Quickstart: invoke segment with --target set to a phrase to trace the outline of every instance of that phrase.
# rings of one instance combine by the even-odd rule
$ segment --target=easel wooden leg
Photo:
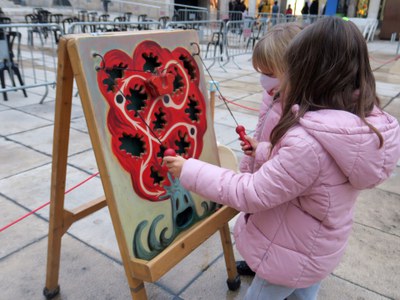
[[[58,286],[61,246],[61,239],[67,228],[64,227],[64,199],[68,153],[69,131],[71,118],[72,102],[73,76],[72,70],[69,58],[67,53],[66,40],[62,39],[59,46],[59,63],[57,77],[56,106],[55,111],[55,119],[52,166],[51,189],[48,244],[47,262],[46,285],[43,292],[46,298],[50,299],[56,296],[59,292],[59,284]]]
[[[133,278],[131,278],[127,281],[129,281],[130,288],[132,299],[133,300],[146,300],[148,299],[147,296],[144,284],[145,283],[141,280],[140,280]]]
[[[215,91],[210,91],[210,107],[212,108],[211,111],[211,116],[213,121],[214,121],[215,107]]]
[[[208,88],[209,90],[210,104],[211,114],[211,118],[212,122],[214,122],[215,106],[215,94],[217,89],[219,85],[219,83],[215,81],[211,81],[210,79]]]
[[[220,232],[221,240],[223,248],[224,255],[227,272],[228,277],[227,284],[229,289],[235,291],[240,287],[241,281],[236,269],[236,265],[230,233],[228,222],[219,230]]]

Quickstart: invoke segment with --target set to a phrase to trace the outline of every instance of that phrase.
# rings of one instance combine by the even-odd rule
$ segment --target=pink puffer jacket
[[[270,134],[272,130],[278,122],[280,118],[282,111],[281,105],[278,99],[274,101],[272,96],[270,96],[264,89],[263,96],[263,100],[261,104],[260,109],[259,117],[255,132],[254,137],[258,142],[270,140]],[[239,171],[244,172],[252,173],[259,169],[264,162],[265,162],[267,158],[265,153],[258,152],[258,156],[254,158],[246,155],[240,160]]]
[[[237,248],[250,267],[261,277],[272,283],[297,288],[307,287],[321,280],[331,273],[338,264],[344,252],[352,227],[354,205],[360,190],[376,186],[388,177],[395,167],[400,155],[400,131],[397,119],[375,108],[366,120],[380,131],[384,139],[384,145],[380,150],[378,137],[356,116],[348,112],[336,110],[320,110],[306,113],[297,126],[291,129],[274,149],[271,159],[266,161],[256,173],[238,173],[190,158],[184,165],[180,178],[181,183],[185,188],[213,201],[230,206],[242,212],[235,226],[234,234]],[[269,143],[260,143],[256,151],[268,151]],[[298,111],[298,106],[293,106],[294,111]]]

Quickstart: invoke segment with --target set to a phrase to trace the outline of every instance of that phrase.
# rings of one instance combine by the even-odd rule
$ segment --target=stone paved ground
[[[354,228],[347,251],[340,265],[322,284],[319,299],[335,300],[340,299],[400,299],[400,164],[391,178],[376,188],[362,193],[357,204]],[[40,89],[28,90],[29,98],[24,98],[20,91],[10,92],[8,102],[0,101],[0,228],[48,201],[49,197],[54,118],[55,92],[52,88],[43,104],[38,104],[43,93]],[[61,294],[54,299],[131,299],[108,210],[105,208],[74,224],[63,238],[60,276]],[[45,281],[48,222],[49,209],[47,205],[35,214],[0,233],[0,299],[44,299],[42,292]],[[242,286],[237,292],[228,291],[226,284],[226,274],[219,235],[215,234],[156,283],[146,285],[149,299],[242,299],[250,282],[250,278],[242,278]],[[397,45],[384,41],[374,41],[369,44],[372,65],[377,81],[378,93],[382,100],[384,109],[400,119],[400,61],[393,61]],[[258,108],[261,98],[261,89],[258,83],[258,75],[252,70],[249,55],[237,59],[240,69],[230,62],[226,67],[227,72],[216,66],[210,70],[213,79],[220,82],[221,90],[225,97],[247,107]],[[67,189],[98,171],[79,99],[74,97],[68,162]],[[232,148],[241,157],[233,122],[223,103],[217,100],[215,114],[215,129],[218,141]],[[95,177],[83,186],[68,194],[65,203],[68,209],[104,194],[99,177]],[[239,122],[246,125],[249,135],[255,129],[258,112],[232,105],[232,109]]]

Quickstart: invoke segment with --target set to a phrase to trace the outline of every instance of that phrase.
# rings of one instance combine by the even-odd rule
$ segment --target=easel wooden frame
[[[144,282],[155,282],[180,261],[188,255],[218,230],[220,233],[228,278],[227,282],[229,289],[236,290],[240,285],[240,279],[237,273],[228,223],[238,212],[233,209],[225,206],[221,208],[205,220],[199,222],[182,234],[160,254],[151,260],[147,261],[130,257],[124,237],[112,191],[113,188],[108,178],[104,161],[98,154],[99,140],[89,107],[87,89],[80,89],[80,95],[87,122],[90,135],[105,192],[105,196],[93,200],[71,211],[64,208],[65,189],[68,153],[68,148],[72,106],[73,80],[77,79],[78,86],[82,84],[73,72],[71,61],[76,58],[68,50],[68,44],[73,38],[67,36],[60,39],[59,43],[54,135],[52,165],[50,211],[47,262],[46,283],[43,293],[48,300],[54,297],[59,293],[59,275],[62,237],[73,223],[108,205],[112,220],[132,298],[141,300],[147,298]]]

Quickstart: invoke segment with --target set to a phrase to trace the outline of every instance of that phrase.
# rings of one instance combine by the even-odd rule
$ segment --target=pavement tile
[[[400,168],[399,164],[400,162],[399,160],[398,165],[394,171],[388,179],[378,186],[378,188],[389,192],[396,193],[398,196],[400,193],[400,187],[399,183],[400,179]]]
[[[236,80],[229,80],[221,83],[221,89],[220,89],[223,95],[225,94],[222,91],[226,89],[232,89],[247,90],[249,87],[249,83],[247,82],[240,82]],[[257,82],[253,84],[259,84],[259,82]],[[254,90],[255,92],[260,90]],[[255,81],[254,78],[253,80]],[[223,90],[222,88],[223,86]]]
[[[50,194],[51,164],[49,163],[40,167],[0,180],[0,190],[3,195],[19,204],[32,210],[50,201]],[[68,209],[72,209],[88,201],[104,195],[101,183],[99,177],[94,177],[83,185],[68,193],[65,197],[65,201],[64,206]],[[66,190],[70,189],[90,176],[86,173],[72,167],[68,166],[67,171]],[[43,218],[48,219],[49,213],[48,205],[38,212]]]
[[[96,249],[117,261],[122,263],[121,257],[113,225],[109,211],[107,207],[106,207],[76,222],[69,228],[68,233]]]
[[[398,119],[399,121],[400,119],[400,98],[398,97],[396,98],[389,98],[391,99],[384,98],[386,99],[382,101],[382,106],[386,112],[387,112]],[[399,87],[399,91],[400,93],[400,89]]]
[[[396,74],[390,73],[395,71],[396,70],[388,69],[379,69],[378,71],[374,72],[374,76],[377,82],[378,81],[385,82],[395,84],[400,84],[400,72],[397,72]]]
[[[362,224],[400,237],[400,194],[395,194],[379,189],[362,191],[356,202],[355,217],[354,219],[356,223]]]
[[[320,289],[317,299],[326,300],[348,299],[367,300],[387,300],[391,298],[389,298],[354,284],[351,282],[342,279],[332,275],[322,281]]]
[[[251,66],[252,66],[250,61],[248,61],[244,63],[239,63],[237,59],[236,61],[238,62],[239,66],[239,67],[233,63],[233,62],[223,67],[227,70],[226,74],[221,72],[221,74],[226,75],[226,78],[235,79],[242,78],[240,77],[245,76],[251,73],[254,73],[254,71]]]
[[[178,296],[184,299],[191,299],[202,300],[216,299],[236,300],[243,299],[248,288],[253,278],[249,276],[240,276],[241,281],[240,288],[235,291],[230,291],[226,283],[227,275],[224,258],[223,256],[219,256],[216,262],[206,270],[204,270],[196,280],[196,284],[191,285]],[[235,256],[238,260],[239,258],[235,252]]]
[[[386,297],[393,299],[400,299],[400,290],[397,285],[400,281],[400,272],[397,271],[400,269],[400,237],[393,234],[389,234],[373,228],[359,224],[354,224],[353,229],[346,252],[341,263],[333,273],[339,277],[359,286],[368,289]]]
[[[222,84],[219,88],[219,89],[223,97],[224,97],[230,101],[231,101],[252,95],[254,91],[242,90],[244,89],[225,88]],[[215,94],[215,105],[224,104],[223,100],[219,98],[220,94],[219,95],[218,90]]]
[[[87,133],[88,133],[88,129],[86,121],[87,120],[83,117],[79,118],[73,119],[71,121],[71,128],[73,128],[82,132]]]
[[[233,102],[228,104],[230,108],[234,115],[238,112],[239,112],[258,117],[259,113],[260,102],[252,101],[247,101],[242,98]],[[251,98],[250,99],[254,98],[254,96]]]
[[[217,232],[213,235],[175,266],[158,281],[159,284],[166,287],[174,293],[177,294],[188,285],[190,285],[203,271],[208,269],[213,262],[222,254],[222,246],[219,232]],[[225,283],[226,279],[226,273],[225,278],[221,280]],[[192,298],[183,298],[186,299],[194,299]]]
[[[74,89],[72,95],[73,95],[72,100],[72,104],[75,105],[81,105],[82,103],[77,89]]]
[[[234,141],[226,145],[227,146],[231,148],[231,150],[235,152],[237,156],[239,161],[243,155],[243,153],[241,149],[240,143],[238,141]],[[253,135],[253,132],[249,132],[250,135]]]
[[[53,150],[54,125],[49,125],[18,134],[13,134],[9,138],[31,148],[39,151],[46,154],[51,155]],[[73,128],[70,128],[69,139],[69,145],[68,152],[70,155],[91,149],[92,147],[89,135],[85,133],[80,132]]]
[[[59,275],[60,295],[52,299],[59,300],[94,299],[105,299],[114,300],[131,299],[130,292],[123,266],[111,260],[97,251],[66,235],[63,238],[63,245],[61,253],[61,262]],[[0,260],[0,272],[2,280],[1,284],[2,288],[1,295],[2,299],[45,299],[42,293],[45,286],[47,251],[47,239],[43,239],[28,246],[24,251],[20,251],[9,257]],[[154,284],[146,284],[146,290],[149,299],[173,299],[172,295]]]
[[[54,121],[55,107],[55,101],[48,101],[50,100],[43,102],[43,104],[34,104],[21,107],[18,109],[20,110],[30,114],[35,115],[44,119],[51,120],[49,121]],[[74,119],[79,117],[83,117],[83,114],[82,107],[77,105],[73,105],[72,107],[71,118]]]
[[[50,187],[51,164],[29,171],[6,179],[0,180],[0,188],[1,194],[29,210],[33,210],[44,205],[50,201]],[[67,231],[93,247],[97,248],[115,259],[120,259],[119,251],[108,208],[104,208],[75,223]],[[73,209],[91,200],[105,195],[99,178],[95,177],[65,195],[64,206],[67,209]],[[67,190],[89,177],[89,175],[72,167],[68,167],[66,188]],[[49,220],[49,212],[50,206],[48,204],[41,209],[36,213],[46,220]]]
[[[226,109],[224,109],[216,108],[214,114],[214,122],[217,123],[224,124],[236,128],[237,125],[232,117],[230,112]],[[240,121],[243,126],[245,126],[246,130],[251,131],[255,129],[257,122],[257,118],[254,117],[254,116],[247,113],[244,113],[236,111],[233,115],[238,122]]]
[[[390,57],[394,57],[396,55],[396,51],[398,44],[399,43],[388,41],[380,40],[376,40],[368,43],[367,44],[370,55],[375,56],[378,54],[381,55],[386,55]]]
[[[52,124],[50,121],[27,114],[23,112],[12,109],[0,111],[0,135],[4,136],[37,128],[45,126]]]
[[[51,161],[46,164],[25,172],[21,172],[13,176],[0,180],[0,190],[2,194],[19,205],[32,210],[44,204],[50,200],[50,198]],[[45,208],[37,213],[44,217],[48,217],[48,208]]]
[[[70,155],[68,158],[68,163],[71,165],[91,173],[95,173],[99,171],[95,158],[93,149],[91,149],[74,155]]]
[[[243,102],[241,101],[248,103],[247,107],[248,106],[251,107],[251,108],[259,110],[260,107],[262,102],[262,94],[261,92],[259,93],[255,93],[248,96],[246,96],[240,99],[240,102]],[[249,112],[251,112],[250,110]]]
[[[2,181],[1,179],[15,175],[25,171],[33,169],[44,164],[47,164],[51,162],[51,157],[45,155],[21,145],[9,140],[0,137],[0,160],[1,164],[0,173],[0,186]],[[0,192],[4,192],[1,188]]]
[[[221,85],[220,87],[220,91],[223,97],[225,97],[227,100],[232,101],[253,95],[253,93],[260,92],[258,89],[254,89],[254,91],[250,91],[241,89],[227,88]],[[219,99],[219,95],[220,96],[218,92],[216,92],[216,98],[215,105],[218,106],[221,104],[225,106],[225,105],[222,99]]]
[[[35,89],[26,89],[26,90],[28,97],[24,97],[22,90],[15,91],[13,92],[9,92],[7,93],[9,101],[4,101],[4,105],[6,105],[12,108],[16,108],[21,107],[28,105],[36,104],[40,103],[40,102],[43,97],[44,93],[44,89],[42,87],[41,90]],[[51,98],[47,98],[48,101]],[[54,97],[51,99],[54,100]]]
[[[9,108],[9,107],[0,103],[0,112],[6,110],[10,109]]]
[[[221,68],[216,68],[214,67],[209,70],[211,75],[211,76],[206,72],[204,72],[205,76],[205,82],[208,83],[211,79],[220,83],[229,79],[229,77],[228,72],[223,71]]]
[[[382,82],[377,81],[376,84],[376,89],[377,93],[379,96],[383,96],[396,97],[400,91],[400,84],[397,84]]]
[[[244,83],[252,85],[258,85],[260,83],[259,78],[260,77],[256,77],[252,74],[250,75],[246,75],[242,76],[234,81],[242,83]]]
[[[22,249],[28,245],[37,241],[48,235],[48,223],[34,215],[31,215],[9,227],[0,233],[0,261],[5,257],[13,253]],[[2,228],[16,221],[30,211],[16,204],[12,201],[0,195],[0,209],[1,213],[0,228]]]
[[[223,124],[219,124],[215,123],[214,125],[216,136],[217,141],[222,144],[225,145],[235,142],[239,145],[237,146],[240,147],[240,144],[238,140],[239,137],[235,130],[235,127],[227,126]]]

